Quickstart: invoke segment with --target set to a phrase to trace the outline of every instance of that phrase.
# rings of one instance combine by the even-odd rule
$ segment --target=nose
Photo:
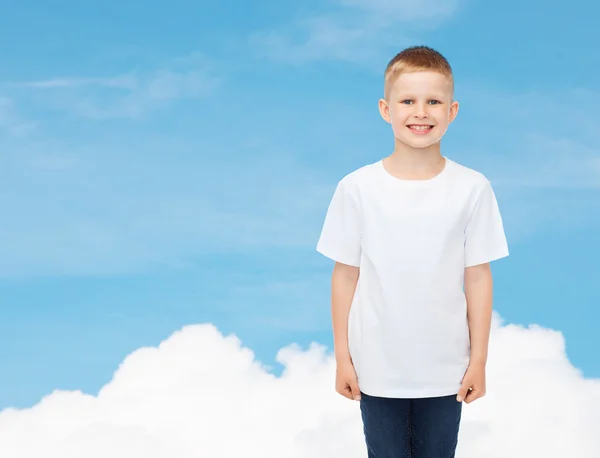
[[[422,118],[426,118],[428,117],[428,113],[426,108],[426,104],[422,103],[415,105],[415,117],[422,119]]]

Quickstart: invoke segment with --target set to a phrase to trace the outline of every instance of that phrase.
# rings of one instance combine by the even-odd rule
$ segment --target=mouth
[[[435,127],[431,125],[419,124],[412,124],[407,126],[408,129],[415,134],[420,135],[424,135],[430,132],[430,131]]]

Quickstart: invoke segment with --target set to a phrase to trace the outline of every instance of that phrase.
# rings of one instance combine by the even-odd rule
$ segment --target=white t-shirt
[[[463,286],[465,268],[508,256],[508,247],[496,198],[490,183],[483,174],[447,159],[442,173],[429,180],[405,180],[394,177],[386,171],[381,160],[363,167],[345,176],[338,184],[328,209],[316,251],[338,262],[360,267],[359,279],[350,310],[348,326],[349,351],[356,370],[361,391],[374,396],[406,398],[443,396],[457,393],[470,359],[470,344],[466,302]]]

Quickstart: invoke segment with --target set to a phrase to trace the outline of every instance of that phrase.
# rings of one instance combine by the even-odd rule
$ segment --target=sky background
[[[453,67],[460,110],[442,143],[443,154],[486,175],[493,184],[502,211],[511,256],[494,264],[496,310],[505,323],[554,329],[564,340],[567,363],[585,379],[600,378],[599,288],[600,220],[600,102],[599,3],[587,0],[576,3],[509,0],[499,3],[463,0],[334,0],[297,4],[270,1],[172,2],[106,1],[100,5],[71,1],[11,3],[0,0],[0,232],[0,408],[30,408],[55,390],[80,391],[94,396],[109,382],[128,355],[143,347],[155,347],[185,326],[209,322],[224,335],[234,334],[277,377],[285,365],[275,359],[280,348],[297,343],[300,353],[315,341],[331,352],[329,301],[331,262],[314,250],[336,181],[354,169],[392,153],[392,131],[377,112],[385,65],[402,48],[421,43],[443,52]],[[206,357],[214,348],[198,346],[195,351]],[[511,346],[516,355],[526,350]]]

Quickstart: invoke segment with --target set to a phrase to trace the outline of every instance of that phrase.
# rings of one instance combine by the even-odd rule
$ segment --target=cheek
[[[394,112],[390,112],[390,122],[393,132],[397,135],[405,133],[407,116],[400,111],[396,111]]]
[[[390,118],[390,121],[393,126],[396,125],[400,125],[400,124],[404,125],[406,124],[407,114],[402,112],[402,110],[390,110],[389,114]]]
[[[451,116],[451,111],[444,110],[440,110],[439,114],[437,114],[437,116],[440,122],[449,123]]]

